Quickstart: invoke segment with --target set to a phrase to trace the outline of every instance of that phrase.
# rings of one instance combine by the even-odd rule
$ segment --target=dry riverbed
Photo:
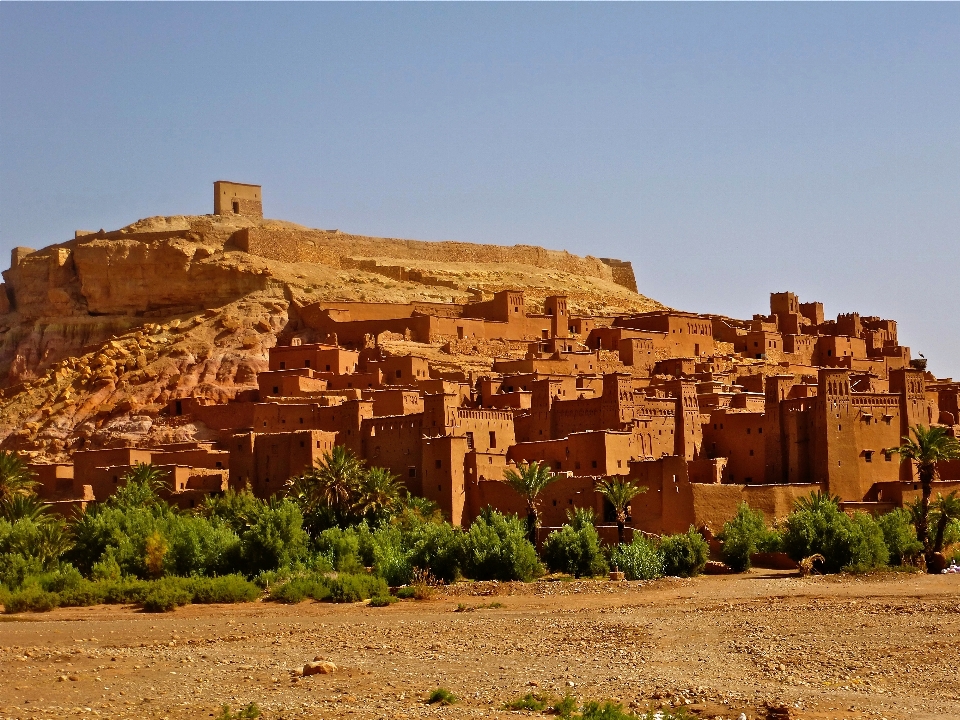
[[[0,718],[212,718],[228,703],[234,711],[254,701],[267,720],[305,718],[508,718],[518,714],[501,708],[505,702],[530,691],[618,701],[637,709],[680,704],[702,718],[767,718],[767,704],[789,706],[791,718],[958,718],[960,709],[960,576],[885,575],[866,578],[798,578],[789,573],[755,570],[745,575],[638,583],[542,582],[526,585],[462,584],[439,591],[428,601],[405,601],[385,608],[311,603],[289,606],[263,602],[228,606],[189,606],[161,616],[114,605],[0,617]],[[426,694],[442,685],[461,699],[449,708],[425,705]],[[336,663],[337,673],[301,677],[299,671],[316,657]]]

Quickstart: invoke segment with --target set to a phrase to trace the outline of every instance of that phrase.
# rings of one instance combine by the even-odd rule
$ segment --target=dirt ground
[[[228,703],[234,711],[255,701],[266,718],[508,718],[519,714],[501,709],[504,703],[531,690],[594,699],[615,699],[638,709],[682,704],[702,718],[767,718],[766,704],[789,706],[791,718],[959,718],[960,706],[960,576],[886,575],[868,578],[798,578],[784,572],[754,570],[746,575],[637,583],[587,582],[541,582],[528,585],[463,584],[444,589],[427,601],[405,601],[386,608],[306,602],[295,607],[262,602],[230,606],[190,606],[162,616],[116,606],[58,610],[45,614],[1,617],[0,632],[0,718],[210,718]],[[425,696],[438,685],[453,691],[460,701],[449,708],[425,705]],[[316,656],[337,664],[336,674],[300,677],[298,671]]]

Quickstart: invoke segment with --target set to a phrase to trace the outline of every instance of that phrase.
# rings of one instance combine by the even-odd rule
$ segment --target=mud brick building
[[[437,502],[453,523],[468,525],[487,505],[522,513],[525,505],[503,481],[504,473],[521,462],[542,461],[561,477],[542,494],[543,522],[560,525],[571,506],[589,506],[609,520],[612,512],[595,488],[600,479],[624,476],[649,489],[633,502],[632,526],[650,532],[671,532],[704,525],[718,529],[743,500],[772,517],[787,515],[795,499],[817,489],[840,496],[847,507],[880,511],[905,503],[919,492],[914,469],[889,452],[914,424],[942,424],[960,433],[960,383],[931,376],[899,345],[895,321],[849,313],[827,321],[821,303],[801,303],[793,293],[772,293],[769,313],[744,320],[672,311],[606,317],[572,316],[565,296],[548,296],[542,313],[528,312],[523,291],[506,289],[489,299],[466,303],[418,303],[320,302],[298,307],[303,332],[327,342],[303,342],[299,336],[270,350],[269,369],[259,374],[258,387],[223,405],[188,397],[170,401],[169,414],[186,416],[221,435],[218,444],[77,452],[72,466],[45,466],[41,473],[44,496],[52,501],[69,495],[87,502],[105,499],[135,462],[152,462],[169,470],[169,496],[186,507],[206,493],[248,486],[261,497],[282,491],[285,481],[308,470],[336,445],[345,445],[368,465],[389,468],[411,492]],[[493,360],[489,371],[466,375],[435,366],[428,351],[444,343],[493,341],[528,349]],[[377,340],[388,335],[424,345],[424,353],[389,354]],[[941,466],[937,492],[960,486],[960,462]]]

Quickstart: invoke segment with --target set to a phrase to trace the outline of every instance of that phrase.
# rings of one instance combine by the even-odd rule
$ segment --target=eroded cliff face
[[[178,216],[148,218],[116,231],[87,234],[40,250],[16,248],[0,289],[0,436],[3,446],[56,458],[82,447],[203,437],[209,431],[166,416],[167,403],[174,398],[195,396],[223,401],[256,386],[256,373],[266,368],[267,352],[280,335],[309,334],[298,322],[295,307],[323,300],[383,302],[463,302],[480,299],[504,288],[524,288],[529,309],[536,311],[548,294],[567,293],[571,310],[594,313],[644,311],[663,307],[633,291],[633,270],[626,264],[526,246],[507,247],[373,238],[302,227],[291,223],[234,216]],[[478,360],[446,356],[451,365]],[[426,347],[422,351],[437,360],[438,348]]]

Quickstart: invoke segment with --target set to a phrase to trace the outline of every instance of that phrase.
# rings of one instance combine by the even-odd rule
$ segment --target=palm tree
[[[151,508],[156,511],[163,511],[167,504],[159,499],[158,493],[162,488],[168,473],[152,463],[138,463],[134,465],[122,477],[124,484],[118,488],[108,500],[109,504],[114,507],[126,509],[142,507]]]
[[[341,524],[352,510],[359,492],[364,473],[361,463],[347,447],[339,445],[326,452],[320,462],[303,475],[291,479],[288,483],[289,493],[300,501],[305,514],[313,514],[328,509]]]
[[[638,486],[627,480],[611,479],[600,481],[597,488],[611,504],[615,510],[618,530],[618,543],[623,545],[625,538],[625,525],[633,498],[647,490],[645,486]]]
[[[6,500],[16,495],[31,495],[37,482],[33,479],[33,474],[19,456],[11,451],[0,450],[0,501]]]
[[[146,463],[138,462],[133,465],[131,469],[124,474],[123,478],[126,483],[136,483],[147,486],[156,491],[162,488],[164,481],[168,473],[152,463]]]
[[[925,427],[919,424],[911,429],[916,439],[912,440],[908,437],[903,437],[901,446],[887,450],[900,455],[901,461],[915,462],[921,484],[921,500],[917,528],[918,539],[923,543],[925,560],[929,571],[933,571],[935,563],[935,551],[929,537],[929,522],[930,498],[932,491],[932,483],[936,474],[937,462],[960,458],[960,442],[949,435],[946,427],[941,426]]]
[[[359,496],[355,505],[355,511],[362,515],[374,518],[379,518],[389,514],[398,508],[402,501],[405,490],[403,486],[397,482],[398,478],[385,468],[373,467],[364,474],[359,489]]]
[[[832,505],[839,507],[842,499],[838,496],[832,496],[819,490],[807,496],[796,498],[794,502],[794,509],[797,511],[819,512],[827,506]]]
[[[47,506],[35,496],[18,494],[0,501],[0,516],[12,523],[22,520],[27,520],[36,524],[42,524],[50,519]]]
[[[519,463],[516,470],[509,469],[504,474],[505,482],[515,491],[525,499],[527,506],[527,517],[528,535],[531,543],[536,544],[536,532],[539,525],[539,517],[537,505],[537,498],[546,486],[559,478],[551,471],[548,465],[534,461],[530,463]]]
[[[937,500],[931,504],[935,521],[935,527],[933,551],[939,554],[943,549],[944,537],[947,526],[953,521],[960,519],[960,497],[955,489],[946,496],[939,495]]]
[[[595,526],[595,521],[596,517],[593,508],[575,506],[566,510],[566,516],[569,524],[573,529],[578,531],[589,526]]]

